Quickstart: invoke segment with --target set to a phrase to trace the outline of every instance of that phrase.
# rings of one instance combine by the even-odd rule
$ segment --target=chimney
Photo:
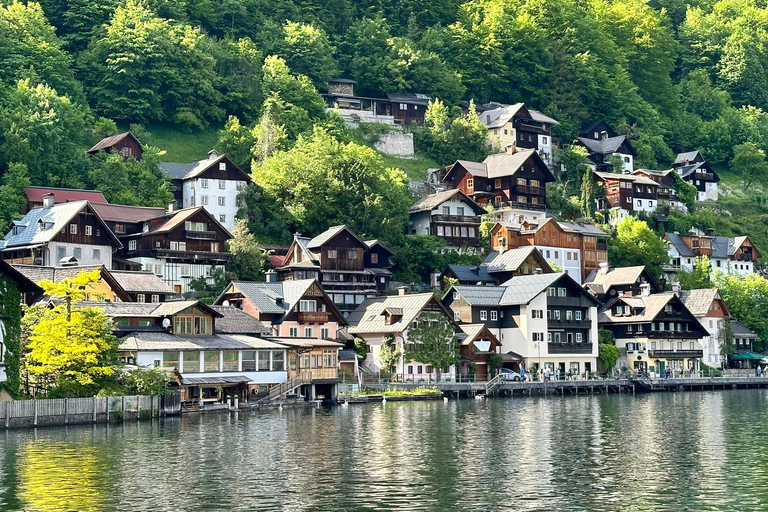
[[[502,237],[498,239],[497,251],[500,255],[504,253],[506,248],[506,239]]]
[[[516,144],[514,143],[510,143],[506,145],[505,149],[505,153],[509,155],[514,154],[516,151]]]
[[[268,283],[272,283],[277,282],[277,275],[274,269],[271,269],[266,272],[266,282]]]
[[[604,274],[608,273],[609,269],[609,263],[607,262],[600,262],[599,265],[599,269],[598,273],[600,274]]]
[[[403,296],[407,295],[407,290],[409,289],[405,286],[401,286],[399,287],[398,288],[398,294],[399,296]]]
[[[675,282],[670,286],[672,286],[672,290],[675,295],[675,296],[680,297],[681,291],[681,286],[679,282]]]
[[[173,213],[175,209],[175,202],[173,201],[168,204],[167,212],[169,213]]]
[[[706,235],[709,236],[714,236],[714,229],[712,228],[708,228],[706,231]]]
[[[640,285],[640,292],[641,296],[646,297],[650,295],[650,289],[651,287],[649,283],[643,283],[641,284]]]
[[[209,159],[214,159],[218,157],[218,154],[216,150],[214,149],[213,149],[209,151],[208,154]]]
[[[42,197],[43,203],[43,207],[46,208],[50,208],[54,206],[55,202],[55,194],[51,193],[50,193],[48,194],[47,194]]]
[[[534,270],[534,272],[536,275],[540,275],[544,273],[543,272],[542,268],[538,267],[537,266]]]
[[[600,137],[602,140],[606,140],[608,137],[608,132],[606,131],[601,131],[600,133]]]
[[[296,241],[300,236],[301,238],[301,233],[297,232],[296,231],[293,235],[293,240]]]

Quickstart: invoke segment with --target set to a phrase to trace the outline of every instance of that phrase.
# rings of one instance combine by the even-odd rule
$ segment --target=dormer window
[[[212,335],[212,318],[195,307],[190,314],[180,314],[174,317],[174,334],[177,335],[187,334],[192,335]]]

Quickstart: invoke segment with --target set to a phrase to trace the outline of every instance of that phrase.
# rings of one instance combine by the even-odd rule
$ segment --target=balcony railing
[[[689,349],[674,350],[664,349],[658,349],[654,350],[649,350],[649,358],[699,358],[703,357],[703,350]]]
[[[218,234],[214,231],[203,231],[185,230],[185,236],[190,239],[216,240]]]
[[[328,322],[329,316],[329,312],[298,312],[298,323],[324,323]]]
[[[581,306],[581,297],[565,297],[547,296],[547,304],[550,306]]]
[[[582,329],[589,329],[591,326],[591,321],[586,319],[582,320],[556,320],[548,320],[548,326],[551,327],[565,328]]]
[[[674,272],[681,271],[683,267],[679,264],[665,264],[667,265],[662,265],[662,270],[668,272]]]
[[[169,258],[194,261],[209,261],[213,260],[218,261],[228,261],[231,257],[231,253],[225,252],[196,251],[186,250],[184,251],[159,248],[152,250],[156,257],[161,258]]]
[[[695,179],[706,180],[714,180],[714,174],[712,173],[704,172],[700,173],[696,172],[694,176],[695,176]]]
[[[593,349],[593,343],[548,343],[548,352],[551,354],[568,354],[572,353],[583,354],[592,353]]]
[[[736,257],[737,261],[753,261],[753,255],[750,253],[745,253],[738,256]]]
[[[479,225],[481,222],[481,216],[470,216],[448,215],[439,214],[432,216],[432,222],[442,222],[459,223],[474,224]]]
[[[542,204],[525,203],[510,201],[493,204],[497,210],[504,208],[515,208],[531,210],[538,210],[542,211],[546,209],[546,205]]]

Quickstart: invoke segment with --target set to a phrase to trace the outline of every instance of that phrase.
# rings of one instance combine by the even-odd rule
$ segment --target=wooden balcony
[[[216,240],[218,235],[215,231],[203,231],[185,230],[185,236],[190,239]]]
[[[231,253],[223,252],[195,251],[185,250],[187,251],[165,249],[163,248],[157,248],[152,251],[154,257],[160,258],[164,258],[181,261],[187,261],[191,263],[205,263],[210,261],[223,262],[227,262],[231,257]]]
[[[593,343],[548,343],[548,352],[551,354],[591,354],[593,350]]]
[[[649,350],[649,357],[653,359],[658,358],[703,358],[703,350],[693,350],[689,349],[673,350],[658,350]]]
[[[298,323],[324,323],[328,322],[329,316],[329,312],[322,312],[317,311],[313,312],[298,312]]]
[[[548,328],[560,328],[583,329],[589,329],[591,326],[591,321],[587,319],[581,320],[548,320]]]
[[[582,297],[565,297],[547,296],[547,302],[548,306],[571,306],[578,307],[582,305]]]
[[[480,225],[481,221],[481,216],[468,216],[448,215],[444,215],[440,214],[438,215],[432,215],[432,222],[437,222],[456,223],[467,224]]]
[[[505,208],[516,209],[522,209],[542,211],[546,210],[546,205],[544,204],[523,203],[514,201],[509,201],[493,204],[497,211]]]

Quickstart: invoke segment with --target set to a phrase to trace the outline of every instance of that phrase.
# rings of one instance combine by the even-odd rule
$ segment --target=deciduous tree
[[[454,326],[448,322],[444,316],[437,314],[423,314],[417,321],[417,326],[409,329],[404,359],[412,360],[433,366],[439,382],[441,373],[447,368],[459,363],[459,344],[456,337]]]

